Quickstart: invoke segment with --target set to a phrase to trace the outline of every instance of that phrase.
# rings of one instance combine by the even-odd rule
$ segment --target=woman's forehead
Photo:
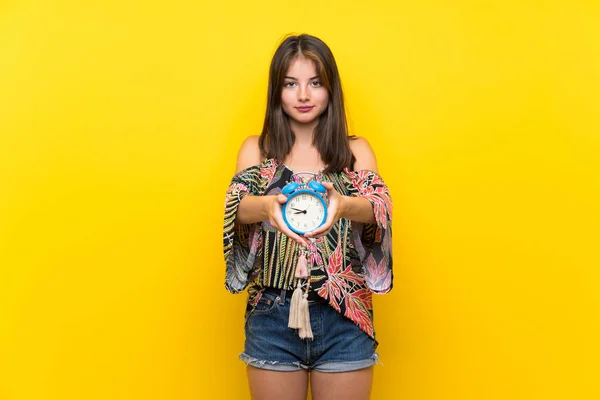
[[[295,57],[290,63],[286,76],[292,76],[296,78],[305,77],[310,77],[319,76],[318,72],[316,68],[316,63],[312,60],[305,57]]]

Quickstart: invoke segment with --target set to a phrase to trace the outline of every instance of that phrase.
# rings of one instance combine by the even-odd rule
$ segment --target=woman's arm
[[[260,150],[258,143],[260,137],[256,135],[252,135],[245,139],[240,148],[238,152],[236,163],[236,174],[241,171],[252,166],[260,164],[262,160]]]
[[[266,210],[270,199],[266,196],[256,196],[248,195],[242,199],[237,211],[236,223],[243,224],[250,224],[264,221],[268,219]],[[260,152],[258,144],[258,136],[254,135],[245,139],[238,152],[236,163],[236,174],[245,169],[258,164],[261,162]]]
[[[376,219],[373,210],[373,204],[367,199],[362,197],[348,196],[342,195],[336,191],[331,183],[323,182],[323,184],[327,190],[327,194],[329,201],[329,205],[328,209],[330,212],[328,219],[323,226],[309,233],[305,234],[306,237],[316,237],[326,235],[329,231],[334,223],[341,218],[345,218],[353,221],[365,223],[376,223]],[[353,170],[369,170],[377,173],[377,164],[375,155],[367,140],[363,138],[357,138],[350,141],[350,147],[355,159]]]
[[[354,221],[366,223],[376,223],[372,205],[367,199],[359,197],[341,196],[338,214],[340,218],[345,218]],[[350,147],[355,159],[353,170],[370,170],[377,173],[377,163],[375,155],[367,140],[358,136],[356,139],[350,140]]]
[[[370,170],[374,172],[378,172],[376,158],[374,153],[371,147],[366,139],[359,137],[357,137],[349,142],[351,150],[355,158],[355,162],[352,169],[356,171],[361,170]]]
[[[342,196],[342,200],[340,204],[339,214],[340,218],[345,218],[353,221],[367,223],[374,223],[376,222],[371,202],[367,199],[358,197]]]
[[[284,233],[294,240],[303,245],[308,245],[307,241],[290,230],[283,221],[282,210],[281,205],[287,201],[286,196],[280,194],[276,196],[260,196],[246,195],[240,202],[237,211],[235,222],[237,224],[249,224],[267,221],[276,229]],[[236,173],[261,163],[261,155],[258,143],[258,136],[249,136],[242,144],[238,153],[236,165]]]

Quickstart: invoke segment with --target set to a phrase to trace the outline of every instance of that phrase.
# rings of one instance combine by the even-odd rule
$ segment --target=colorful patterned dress
[[[392,203],[388,188],[378,174],[370,170],[351,171],[346,168],[341,172],[323,173],[317,176],[317,181],[332,182],[336,190],[343,195],[367,198],[372,204],[376,223],[368,224],[342,219],[338,220],[327,235],[312,242],[309,254],[310,290],[327,300],[333,308],[351,320],[375,340],[373,324],[372,293],[382,294],[390,291],[393,284],[391,228]],[[297,243],[272,227],[269,222],[241,225],[234,223],[240,201],[246,196],[277,195],[292,178],[293,172],[280,161],[268,158],[260,164],[242,170],[233,177],[226,194],[224,225],[224,255],[226,267],[225,288],[232,293],[239,293],[248,288],[248,298],[245,318],[249,316],[258,302],[265,287],[293,290],[296,284],[294,274],[298,256],[298,247]]]

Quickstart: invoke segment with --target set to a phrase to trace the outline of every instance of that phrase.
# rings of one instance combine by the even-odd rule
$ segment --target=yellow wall
[[[336,54],[346,92],[352,132],[369,138],[394,199],[395,290],[376,299],[376,323],[383,366],[377,366],[373,399],[439,400],[538,399],[599,399],[600,205],[600,4],[596,1],[418,1],[293,3],[270,0],[261,2],[12,0],[0,4],[0,400],[45,399],[248,399],[243,363],[236,358],[242,348],[244,295],[234,296],[225,292],[221,244],[222,203],[240,141],[262,129],[268,64],[279,39],[288,32],[307,32],[322,37]]]

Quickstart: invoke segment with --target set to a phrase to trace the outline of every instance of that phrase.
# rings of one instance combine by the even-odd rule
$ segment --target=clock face
[[[309,190],[301,190],[291,194],[284,206],[284,217],[286,222],[292,231],[301,234],[314,230],[323,224],[326,218],[326,211],[324,201],[316,194]]]

